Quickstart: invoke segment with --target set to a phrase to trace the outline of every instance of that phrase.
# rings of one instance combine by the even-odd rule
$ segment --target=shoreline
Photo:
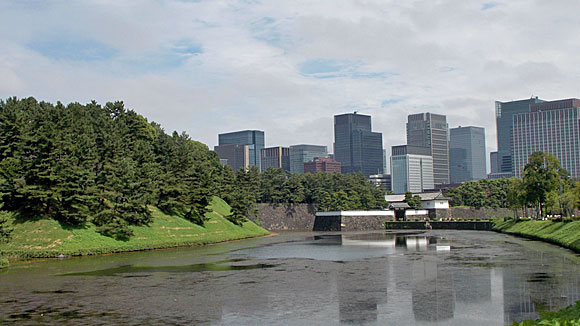
[[[220,199],[215,196],[212,206],[213,211],[207,214],[208,220],[202,225],[198,225],[178,215],[168,215],[151,206],[153,221],[149,225],[135,226],[129,226],[134,234],[129,240],[116,240],[98,233],[95,225],[89,223],[82,227],[69,227],[51,219],[42,219],[31,221],[12,221],[13,232],[11,242],[0,244],[0,259],[8,259],[14,261],[41,258],[60,258],[76,256],[98,255],[137,251],[158,250],[183,247],[193,247],[265,236],[271,233],[248,220],[241,225],[234,224],[225,218],[229,213],[230,209],[228,205]]]
[[[492,231],[496,232],[520,237],[544,242],[571,250],[576,253],[580,253],[580,221],[562,222],[542,221],[540,220],[518,221],[510,219],[508,220],[494,220],[493,223]]]

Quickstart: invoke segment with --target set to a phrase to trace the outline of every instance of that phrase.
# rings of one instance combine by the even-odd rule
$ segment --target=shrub
[[[0,269],[4,268],[9,266],[9,261],[6,259],[2,259],[4,258],[0,259]]]
[[[9,219],[12,217],[12,213],[5,211],[0,211],[0,243],[4,242],[8,242],[11,238],[11,235],[13,230],[10,225]]]

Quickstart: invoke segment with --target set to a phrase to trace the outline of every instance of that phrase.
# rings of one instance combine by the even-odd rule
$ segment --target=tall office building
[[[218,146],[231,144],[236,145],[247,145],[249,153],[249,166],[255,166],[259,168],[260,160],[260,150],[265,147],[265,138],[264,131],[254,130],[243,130],[234,132],[219,134],[218,137]]]
[[[226,145],[220,145],[214,146],[214,150],[218,155],[222,164],[226,164],[232,167],[235,172],[242,168],[246,169],[250,166],[250,162],[249,145],[242,145],[228,144]]]
[[[299,144],[301,145],[294,145],[290,146],[290,172],[294,173],[303,174],[304,172],[304,163],[312,161],[315,157],[327,157],[328,155],[327,146],[317,145]]]
[[[427,189],[434,189],[433,160],[430,154],[431,150],[427,147],[421,147],[406,145],[392,146],[391,165],[391,186],[394,194],[402,194],[407,192],[420,193]]]
[[[341,163],[341,167],[342,173],[349,173],[360,172],[367,177],[374,174],[383,173],[383,158],[382,133],[372,132],[371,123],[371,116],[363,115],[356,113],[338,115],[334,115],[334,159]]]
[[[531,153],[539,151],[551,153],[560,160],[561,166],[574,178],[580,177],[580,99],[566,99],[554,101],[535,103],[531,104],[529,112],[516,114],[513,117],[512,147],[514,172],[515,176],[520,177]]]
[[[451,183],[459,183],[471,180],[478,180],[486,178],[486,161],[485,128],[471,126],[465,127],[450,128],[450,143],[449,147],[450,157],[450,179]]]
[[[492,174],[497,173],[513,173],[512,150],[512,139],[513,117],[517,114],[530,112],[530,108],[532,104],[544,102],[537,97],[533,97],[528,99],[506,102],[495,101],[495,106],[497,138],[497,164],[498,171],[494,172],[492,170]]]
[[[432,113],[421,113],[408,115],[407,130],[407,144],[413,146],[429,148],[433,161],[433,175],[435,184],[444,184],[449,183],[449,146],[448,125],[446,121],[446,116]]]
[[[286,171],[290,171],[290,148],[286,147],[277,146],[275,147],[264,148],[260,150],[260,163],[261,171],[264,172],[269,168],[282,169]]]

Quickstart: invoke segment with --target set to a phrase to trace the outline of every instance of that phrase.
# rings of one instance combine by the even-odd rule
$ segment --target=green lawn
[[[580,252],[580,221],[566,222],[538,221],[534,220],[517,222],[511,219],[506,221],[498,220],[494,220],[494,230],[499,232],[527,237],[545,241],[562,246],[575,251]]]
[[[131,226],[135,234],[127,241],[120,241],[97,233],[94,225],[90,224],[83,228],[72,228],[61,225],[58,221],[45,219],[35,221],[13,222],[14,233],[11,241],[6,244],[0,244],[0,256],[24,258],[45,257],[55,257],[61,254],[66,255],[85,255],[186,246],[200,245],[266,235],[268,232],[249,221],[240,226],[235,225],[223,217],[229,215],[230,207],[221,198],[214,197],[211,206],[214,211],[205,215],[210,218],[203,227],[193,223],[179,216],[166,215],[156,208],[151,208],[153,216],[153,222],[148,226]]]

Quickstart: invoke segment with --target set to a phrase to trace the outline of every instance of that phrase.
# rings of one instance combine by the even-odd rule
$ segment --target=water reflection
[[[451,274],[444,270],[434,261],[422,259],[413,263],[412,274],[412,304],[415,320],[420,321],[441,321],[453,318],[455,307],[455,292],[453,278]]]
[[[319,260],[329,259],[346,262],[352,257],[350,253],[357,248],[365,248],[365,252],[359,253],[358,259],[384,258],[386,264],[372,270],[361,270],[361,265],[344,264],[336,279],[340,321],[344,323],[375,323],[381,320],[381,315],[400,316],[403,321],[405,314],[412,314],[416,322],[433,322],[452,325],[457,320],[477,320],[470,324],[493,325],[502,325],[525,319],[536,319],[538,311],[554,310],[579,300],[577,272],[567,272],[575,277],[556,277],[553,272],[540,272],[521,274],[521,268],[529,268],[519,265],[516,273],[509,265],[511,261],[499,259],[485,250],[484,246],[472,245],[443,236],[428,234],[397,234],[375,233],[370,234],[344,234],[315,236],[312,241],[305,241],[300,245],[325,246],[334,247],[333,255],[309,256]],[[285,248],[283,256],[299,258],[304,256],[290,248]],[[542,264],[538,268],[555,268],[554,262]],[[260,251],[259,258],[275,258],[279,256],[262,256]],[[568,265],[567,259],[562,259],[561,264]],[[458,268],[455,263],[466,265]],[[391,284],[385,284],[384,280],[389,280]],[[494,264],[503,268],[493,268]],[[566,294],[554,295],[559,292]],[[448,247],[448,251],[441,250]]]
[[[287,235],[287,241],[261,240],[253,248],[233,249],[205,255],[211,249],[197,249],[136,254],[134,259],[129,256],[111,256],[43,263],[27,267],[10,269],[0,274],[0,324],[12,322],[53,325],[70,324],[114,324],[137,325],[147,324],[204,325],[385,325],[504,325],[525,319],[536,319],[538,311],[555,310],[579,300],[580,268],[574,255],[552,246],[486,232],[432,232],[425,233],[390,234],[386,233],[357,234]],[[441,251],[440,247],[449,247],[449,251]]]

